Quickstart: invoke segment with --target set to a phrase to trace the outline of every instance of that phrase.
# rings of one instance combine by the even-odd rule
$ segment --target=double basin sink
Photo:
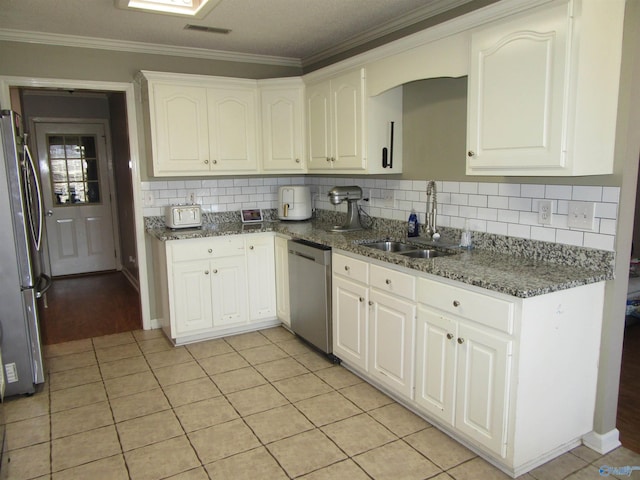
[[[362,246],[387,252],[396,253],[407,257],[416,258],[425,258],[425,259],[452,255],[458,252],[453,250],[434,248],[427,248],[397,241],[375,241],[377,242],[364,243],[360,245]]]

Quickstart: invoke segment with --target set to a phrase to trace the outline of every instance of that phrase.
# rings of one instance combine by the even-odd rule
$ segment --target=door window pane
[[[98,165],[95,136],[77,135],[48,135],[47,141],[49,156],[48,162],[50,170],[54,205],[63,206],[70,206],[91,203],[101,203],[100,195]]]

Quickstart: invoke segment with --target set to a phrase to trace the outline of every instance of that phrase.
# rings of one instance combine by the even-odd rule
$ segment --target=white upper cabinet
[[[306,171],[306,165],[304,159],[304,84],[300,78],[287,79],[267,80],[259,82],[260,89],[262,124],[262,169],[267,173],[300,173]]]
[[[467,151],[467,175],[518,175],[559,176],[608,174],[613,172],[613,161],[624,8],[624,0],[598,1],[563,1],[491,23],[472,32],[468,94]]]

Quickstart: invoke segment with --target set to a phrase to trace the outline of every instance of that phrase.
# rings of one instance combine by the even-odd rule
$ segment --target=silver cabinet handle
[[[364,298],[363,297],[359,297],[359,302],[362,302],[360,303],[364,302]]]
[[[52,215],[54,214],[53,210],[47,210],[46,215],[48,217],[54,216]]]
[[[296,163],[300,163],[300,159],[296,158],[295,161]]]
[[[454,300],[453,302],[453,306],[456,307],[460,306],[460,302],[458,300]]]
[[[218,272],[217,268],[216,270],[215,268],[213,271],[214,274],[217,274]]]
[[[204,273],[206,275],[210,274],[209,273],[209,270],[205,270]]]
[[[214,159],[213,162],[213,164],[217,164],[217,160]]]
[[[254,250],[254,246],[252,244],[249,248],[250,250]]]
[[[350,269],[351,268],[347,265],[344,266],[345,271],[349,271]]]
[[[209,162],[208,158],[207,160],[206,158],[204,161],[205,164],[208,164]]]
[[[470,152],[469,150],[467,154],[468,156],[469,157],[474,157],[476,155],[475,152],[470,150]]]
[[[457,343],[459,344],[463,344],[465,340],[463,339],[465,338],[460,337],[457,339]]]
[[[212,249],[208,249],[208,253],[212,254],[210,253],[212,253]]]
[[[447,339],[451,340],[454,337],[453,334],[449,333],[448,332],[446,336],[447,338]]]
[[[373,306],[374,304],[374,302],[372,301],[370,301],[368,302],[369,306]]]
[[[390,279],[386,279],[385,282],[387,285],[391,285],[392,281]]]

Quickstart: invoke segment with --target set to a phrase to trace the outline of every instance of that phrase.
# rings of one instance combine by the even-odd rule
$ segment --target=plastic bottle
[[[472,248],[472,237],[469,225],[469,219],[465,220],[465,224],[464,229],[461,235],[460,243],[460,247],[470,249]]]
[[[415,237],[419,236],[419,224],[416,212],[412,208],[408,221],[408,225],[407,236],[410,237]]]

